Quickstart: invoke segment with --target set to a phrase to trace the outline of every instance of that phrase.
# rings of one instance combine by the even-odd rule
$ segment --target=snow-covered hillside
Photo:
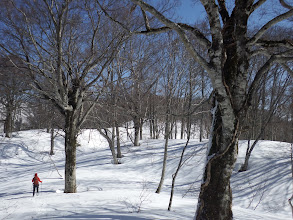
[[[133,147],[130,142],[124,139],[122,151],[124,157],[121,165],[112,165],[111,160],[111,154],[106,141],[95,131],[85,130],[80,136],[77,157],[77,194],[63,194],[64,184],[64,145],[62,136],[56,137],[55,148],[55,155],[50,158],[48,153],[50,149],[50,135],[40,130],[16,132],[11,139],[0,137],[0,219],[84,219],[123,220],[150,220],[154,219],[171,220],[184,220],[193,219],[196,207],[205,156],[206,142],[200,143],[196,140],[191,140],[185,157],[187,161],[177,177],[175,195],[171,212],[167,211],[169,199],[171,180],[171,176],[175,171],[181,151],[185,144],[185,140],[170,140],[168,163],[165,183],[161,194],[154,193],[159,182],[162,164],[164,140],[143,140],[140,147]],[[233,192],[233,205],[234,219],[242,220],[275,219],[291,219],[291,210],[288,201],[292,193],[292,182],[290,162],[290,143],[261,141],[256,148],[252,155],[249,171],[241,173],[236,172],[244,158],[246,141],[240,141],[239,157],[231,181]],[[40,178],[43,182],[40,187],[41,191],[38,196],[32,197],[32,180],[34,173],[38,173]]]

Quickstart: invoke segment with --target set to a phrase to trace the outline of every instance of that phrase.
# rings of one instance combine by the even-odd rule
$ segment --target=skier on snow
[[[35,173],[35,175],[33,179],[32,178],[33,186],[33,197],[35,193],[35,189],[37,189],[37,194],[39,190],[39,182],[41,182],[42,184],[42,182],[38,176],[37,177],[37,173]]]

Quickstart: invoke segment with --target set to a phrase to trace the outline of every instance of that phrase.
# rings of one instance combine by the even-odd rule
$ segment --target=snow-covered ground
[[[175,172],[181,151],[185,144],[185,140],[170,140],[167,171],[163,189],[159,195],[155,193],[161,174],[164,140],[143,140],[140,147],[133,147],[127,139],[122,140],[122,152],[124,156],[120,165],[112,165],[111,160],[111,154],[106,141],[96,132],[92,130],[85,130],[79,137],[80,146],[77,153],[77,194],[63,194],[64,184],[64,142],[61,136],[57,137],[55,143],[55,155],[50,158],[48,154],[50,147],[50,135],[40,130],[16,132],[11,139],[0,137],[0,219],[88,219],[119,220],[151,220],[155,219],[168,220],[184,220],[193,219],[196,207],[205,156],[206,142],[200,143],[196,140],[191,141],[185,156],[186,162],[177,178],[175,195],[173,199],[172,211],[167,211],[169,199],[171,180],[171,175]],[[239,156],[231,182],[233,190],[233,205],[234,219],[241,220],[250,220],[291,219],[291,210],[288,201],[292,193],[292,182],[290,162],[290,144],[280,142],[260,141],[251,158],[249,172],[236,173],[244,159],[246,144],[245,140],[240,142]],[[40,186],[40,192],[38,196],[32,197],[32,178],[36,171],[43,182]]]

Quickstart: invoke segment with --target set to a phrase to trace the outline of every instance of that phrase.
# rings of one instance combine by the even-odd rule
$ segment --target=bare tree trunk
[[[156,191],[156,193],[158,193],[159,194],[162,188],[162,186],[164,182],[166,166],[167,162],[168,148],[168,143],[170,132],[170,121],[169,110],[167,110],[165,126],[165,138],[164,153],[163,164],[161,176],[160,182]]]
[[[175,129],[174,131],[175,135],[174,133],[174,139],[177,139],[177,132],[178,132],[176,119],[174,119],[174,125]]]
[[[128,122],[126,122],[126,129],[127,137],[127,141],[129,138],[129,129]]]
[[[54,128],[51,126],[50,132],[51,136],[50,135],[51,139],[50,137],[51,141],[50,150],[50,155],[54,155],[54,138],[55,140],[54,132]]]
[[[150,139],[154,139],[153,134],[153,121],[151,118],[149,121],[149,127],[150,135]]]
[[[116,135],[117,149],[117,158],[122,158],[121,148],[120,141],[120,136],[119,127],[117,123],[116,125]]]
[[[173,200],[174,190],[176,178],[179,172],[181,167],[182,167],[184,162],[183,163],[183,158],[184,154],[189,142],[190,138],[190,134],[188,134],[187,141],[182,151],[179,163],[178,164],[177,168],[175,172],[172,176],[172,181],[170,197],[169,201],[168,210],[169,212],[171,209],[171,208]]]
[[[202,142],[203,136],[203,116],[204,118],[203,109],[203,105],[201,106],[201,110],[202,114],[201,112],[200,125],[200,138],[199,136],[200,142]],[[202,71],[201,74],[201,94],[203,100],[204,98],[204,91],[205,87],[204,76],[204,71]]]
[[[187,126],[187,140],[185,145],[181,153],[181,155],[177,168],[175,172],[172,176],[172,180],[171,191],[168,208],[168,211],[172,210],[171,209],[173,199],[174,191],[175,184],[176,178],[180,170],[184,163],[183,159],[185,151],[188,145],[190,139],[191,131],[191,116],[190,111],[191,111],[192,93],[192,89],[191,80],[189,83],[189,96],[188,109]],[[183,117],[182,118],[183,120]]]
[[[238,146],[238,141],[235,133],[237,130],[237,124],[236,120],[234,123],[234,128],[228,132],[230,130],[222,131],[222,123],[221,111],[218,105],[215,106],[214,113],[212,131],[208,150],[207,163],[205,170],[197,207],[196,219],[233,219],[232,210],[232,193],[230,183],[230,179],[237,156]],[[233,121],[233,112],[231,112],[231,117]],[[213,195],[217,189],[217,196]]]
[[[185,123],[185,119],[183,116],[181,119],[181,139],[184,139],[184,135]]]
[[[140,126],[140,121],[139,117],[135,116],[133,121],[134,123],[134,146],[139,146],[139,142]]]
[[[77,137],[78,133],[77,126],[77,119],[73,111],[67,111],[65,117],[65,152],[66,156],[65,169],[65,188],[64,192],[67,193],[75,193],[77,192],[76,183],[76,157]]]
[[[140,129],[139,130],[140,140],[144,139],[143,138],[142,129],[143,131],[143,122],[144,124],[143,118],[140,118]]]
[[[107,129],[103,129],[103,131],[101,128],[97,128],[97,129],[102,136],[106,139],[109,145],[111,152],[113,160],[113,164],[119,164],[117,158],[115,150],[114,143],[112,140],[113,139],[109,137]]]
[[[4,125],[4,129],[5,137],[10,138],[12,137],[13,121],[13,105],[12,103],[8,103],[6,107],[6,116]]]
[[[110,128],[112,129],[111,136],[111,141],[114,146],[115,144],[115,127]]]

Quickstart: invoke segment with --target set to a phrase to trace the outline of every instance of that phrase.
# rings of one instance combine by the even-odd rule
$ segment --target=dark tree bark
[[[116,142],[117,146],[117,158],[122,158],[121,148],[120,139],[120,134],[119,127],[116,123],[116,140],[117,144]]]
[[[76,193],[77,190],[76,185],[76,156],[77,138],[78,134],[77,125],[77,119],[73,112],[71,111],[67,111],[65,115],[65,153],[66,157],[65,168],[65,188],[64,192],[67,193]]]
[[[54,149],[55,144],[54,143],[55,137],[54,133],[54,129],[51,125],[50,132],[50,142],[51,140],[50,149],[50,153],[48,154],[53,155],[55,154]]]

